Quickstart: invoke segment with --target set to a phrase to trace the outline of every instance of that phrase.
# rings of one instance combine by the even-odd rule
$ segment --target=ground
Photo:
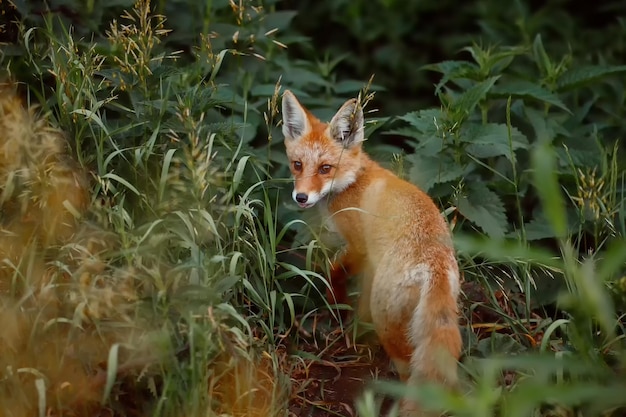
[[[335,416],[349,417],[356,416],[354,402],[372,380],[397,380],[397,376],[390,365],[389,358],[371,335],[366,336],[367,342],[360,338],[358,343],[354,343],[350,330],[344,331],[337,324],[326,333],[317,329],[302,330],[301,343],[295,348],[304,353],[303,365],[295,368],[292,372],[291,378],[294,383],[294,390],[289,407],[290,415],[318,417]],[[469,312],[471,305],[473,329],[477,337],[484,337],[494,330],[505,331],[491,309],[486,307],[487,296],[483,288],[478,283],[463,283],[462,311]],[[392,399],[385,399],[382,405],[383,414],[392,404]],[[323,314],[319,321],[323,321],[328,318]]]
[[[396,378],[389,365],[389,360],[383,349],[374,343],[367,343],[351,344],[348,337],[342,337],[336,333],[325,340],[332,344],[322,347],[323,353],[319,359],[305,361],[306,365],[296,368],[292,374],[292,381],[295,381],[294,392],[289,407],[290,415],[319,417],[328,416],[355,416],[354,402],[372,380],[395,380]],[[305,344],[299,347],[312,355],[318,354],[320,346],[312,344]],[[390,406],[391,401],[386,400],[383,405],[384,409]]]

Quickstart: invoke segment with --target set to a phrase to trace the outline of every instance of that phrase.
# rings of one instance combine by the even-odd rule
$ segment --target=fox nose
[[[308,199],[308,197],[306,194],[302,193],[298,193],[295,198],[296,202],[301,203],[306,203]]]

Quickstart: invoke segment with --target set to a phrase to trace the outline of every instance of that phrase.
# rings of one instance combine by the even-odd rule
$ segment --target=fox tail
[[[450,288],[447,275],[443,280],[433,280],[428,287],[424,289],[410,323],[410,337],[414,349],[410,362],[410,373],[408,383],[411,386],[428,383],[440,384],[454,390],[458,384],[458,361],[462,347],[462,342],[458,322],[458,311],[456,295]],[[402,416],[411,416],[420,414],[416,405],[405,400],[402,412]]]

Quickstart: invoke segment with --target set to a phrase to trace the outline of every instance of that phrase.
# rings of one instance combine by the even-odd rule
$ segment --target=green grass
[[[78,21],[61,11],[41,16],[21,4],[7,33],[18,34],[0,58],[5,74],[37,115],[38,124],[23,123],[24,133],[8,133],[1,145],[15,135],[25,143],[35,137],[68,143],[64,151],[34,152],[31,145],[1,155],[0,315],[8,327],[0,338],[0,402],[7,405],[0,415],[83,415],[106,409],[117,415],[191,416],[210,415],[282,415],[315,380],[305,377],[313,362],[322,362],[343,343],[358,344],[368,327],[331,321],[325,296],[328,260],[334,257],[337,240],[326,232],[317,213],[297,211],[290,199],[290,183],[278,127],[278,104],[282,85],[288,86],[325,118],[347,97],[363,93],[377,107],[382,86],[341,76],[342,63],[358,55],[294,58],[291,51],[307,52],[307,42],[292,22],[294,15],[273,2],[195,3],[176,8],[172,3],[139,1],[120,8],[93,1]],[[577,46],[566,55],[526,26],[524,39],[511,47],[465,42],[464,57],[452,56],[414,71],[437,73],[436,105],[389,115],[368,114],[368,151],[437,199],[454,232],[460,265],[466,281],[462,323],[465,345],[463,392],[451,393],[427,385],[409,393],[398,384],[380,382],[364,393],[355,406],[363,416],[378,415],[381,394],[411,395],[432,409],[467,416],[578,415],[620,415],[624,409],[624,321],[626,258],[626,182],[623,139],[623,66],[610,64],[617,45],[597,52],[607,57],[591,61]],[[87,208],[73,207],[70,237],[43,238],[53,222],[31,210],[54,211],[53,201],[41,197],[54,178],[70,171],[86,178]],[[341,326],[347,339],[331,332]],[[55,155],[55,170],[49,170],[50,155]],[[387,4],[386,19],[396,12]]]

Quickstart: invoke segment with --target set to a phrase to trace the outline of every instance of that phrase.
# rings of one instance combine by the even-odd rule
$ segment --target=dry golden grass
[[[34,416],[38,415],[41,403],[47,412],[56,415],[83,415],[98,408],[102,393],[103,382],[99,375],[102,371],[102,359],[107,357],[109,343],[89,331],[82,330],[70,323],[54,319],[54,308],[48,309],[39,307],[28,308],[7,302],[0,312],[0,320],[9,324],[0,337],[0,365],[4,379],[0,393],[0,399],[3,405],[0,416],[9,416],[13,415]],[[43,386],[41,392],[37,388],[37,380]]]
[[[114,415],[113,411],[101,404],[107,379],[108,355],[115,344],[122,346],[117,362],[117,385],[128,376],[137,376],[155,364],[163,365],[164,351],[151,341],[148,326],[140,323],[135,315],[139,291],[150,292],[151,285],[145,274],[156,273],[165,277],[176,272],[157,257],[153,266],[147,259],[137,267],[115,265],[110,255],[121,247],[118,236],[84,219],[89,213],[90,193],[86,173],[67,155],[65,137],[32,107],[26,107],[11,84],[0,84],[0,279],[0,322],[5,323],[0,336],[0,417],[73,416]],[[288,395],[283,386],[277,386],[278,376],[270,355],[254,359],[248,346],[240,346],[234,355],[219,355],[206,369],[209,409],[200,410],[200,414],[263,417],[279,415]],[[141,408],[139,397],[131,407]]]
[[[89,192],[86,174],[71,159],[65,151],[66,143],[62,133],[50,126],[46,119],[37,113],[37,108],[26,107],[18,96],[14,84],[0,82],[0,210],[2,214],[0,224],[0,290],[15,289],[16,277],[33,276],[43,276],[43,259],[48,248],[68,242],[75,233],[81,217],[87,209],[89,201]],[[29,285],[22,285],[23,290]]]
[[[66,415],[88,415],[101,408],[108,353],[113,343],[128,343],[134,339],[132,316],[135,294],[131,275],[109,269],[102,255],[116,243],[109,233],[81,220],[87,210],[90,196],[86,174],[67,156],[64,136],[31,107],[25,107],[12,84],[0,84],[0,252],[0,319],[4,327],[0,338],[0,416]],[[99,325],[98,319],[115,320],[117,326],[113,328]]]
[[[235,417],[267,417],[281,415],[288,393],[280,383],[279,378],[269,355],[264,355],[260,358],[228,357],[224,355],[212,365],[212,376],[209,381],[209,394],[215,401],[217,405],[217,412],[222,415],[227,415]]]

